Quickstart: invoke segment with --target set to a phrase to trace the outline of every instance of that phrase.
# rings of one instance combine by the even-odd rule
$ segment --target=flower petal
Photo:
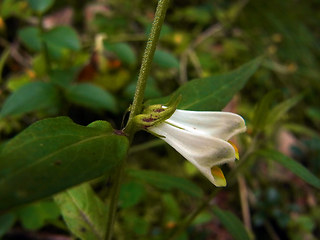
[[[235,135],[242,132],[246,131],[245,121],[242,117],[236,114],[227,112],[220,112],[198,111],[193,111],[179,110],[177,109],[172,116],[165,121],[167,122],[191,132],[198,132],[205,135],[209,135],[215,137],[220,138],[224,140],[228,140]]]
[[[165,122],[156,126],[148,128],[148,132],[149,131],[157,135],[164,136],[163,140],[169,144],[183,156],[198,168],[213,184],[217,186],[221,186],[221,182],[217,181],[211,172],[211,167],[235,160],[235,151],[231,144],[221,139],[214,137],[203,135],[199,135],[195,132],[190,132],[176,127],[171,125]]]
[[[232,141],[228,141],[233,147],[235,151],[235,154],[236,160],[239,160],[239,152],[237,147]]]
[[[214,178],[216,183],[215,185],[219,187],[223,187],[227,185],[226,180],[222,171],[219,167],[215,166],[211,168],[211,173]]]

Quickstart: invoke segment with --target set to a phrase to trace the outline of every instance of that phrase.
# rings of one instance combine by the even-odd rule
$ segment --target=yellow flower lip
[[[237,146],[231,141],[227,141],[232,145],[233,149],[234,147],[236,160],[239,160],[239,152]]]
[[[219,167],[215,166],[214,165],[211,169],[211,173],[213,177],[214,177],[216,182],[216,186],[221,187],[219,186],[224,187],[228,184],[226,184],[226,180],[222,171]]]

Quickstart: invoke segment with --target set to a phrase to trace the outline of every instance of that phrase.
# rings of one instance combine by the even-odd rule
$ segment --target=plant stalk
[[[115,176],[111,192],[111,197],[109,207],[108,215],[108,219],[106,233],[106,240],[111,240],[112,238],[114,222],[115,222],[117,206],[118,204],[118,200],[120,189],[122,177],[124,171],[125,163],[127,161],[124,160],[118,168],[115,174]]]
[[[132,119],[141,112],[147,80],[149,75],[152,63],[153,58],[159,38],[161,30],[169,3],[169,0],[159,0],[151,30],[143,57],[140,70],[133,102],[131,106],[128,122],[124,130],[125,134],[129,137],[130,145],[131,145],[135,131]],[[118,202],[118,198],[121,184],[122,177],[126,163],[124,160],[119,167],[115,175],[114,184],[111,191],[111,196],[106,235],[106,240],[112,240],[113,228],[116,217],[116,211]]]
[[[148,76],[151,68],[153,58],[159,38],[161,30],[169,3],[169,0],[159,0],[154,19],[149,37],[147,43],[145,51],[143,56],[135,93],[132,105],[131,106],[130,113],[127,125],[124,130],[129,136],[133,135],[134,131],[133,127],[133,123],[132,121],[135,116],[141,113],[146,85]]]

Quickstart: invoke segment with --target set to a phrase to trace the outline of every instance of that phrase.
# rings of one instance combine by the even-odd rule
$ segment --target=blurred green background
[[[264,56],[261,66],[240,93],[235,96],[225,110],[240,113],[245,119],[249,131],[237,140],[241,156],[255,140],[259,149],[272,148],[296,160],[318,177],[320,176],[320,105],[319,96],[320,88],[319,71],[320,58],[320,2],[316,0],[301,1],[297,0],[271,1],[243,0],[233,1],[211,0],[172,0],[165,21],[145,94],[146,100],[168,95],[189,80],[228,72],[259,56]],[[124,115],[132,100],[142,55],[153,18],[157,1],[128,0],[64,1],[47,0],[40,3],[36,1],[2,0],[0,4],[0,47],[1,51],[0,68],[0,141],[4,142],[37,120],[53,116],[66,115],[83,126],[97,119],[109,120],[115,128],[121,129]],[[219,191],[211,203],[212,207],[201,212],[179,239],[207,240],[214,239],[224,240],[239,239],[223,222],[214,206],[231,212],[240,219],[255,239],[289,240],[314,240],[320,238],[320,220],[319,193],[316,188],[303,181],[276,161],[268,161],[268,154],[251,156],[246,167],[238,176],[236,183]],[[195,169],[170,147],[153,140],[152,136],[143,132],[136,135],[135,144],[130,155],[129,167],[120,194],[119,215],[115,231],[115,239],[164,239],[214,188]],[[7,239],[54,239],[58,236],[71,239],[69,231],[60,216],[59,210],[51,198],[19,208],[0,217],[0,238]],[[110,180],[106,178],[92,182],[97,193],[104,199],[109,194]],[[158,171],[152,174],[146,170]]]

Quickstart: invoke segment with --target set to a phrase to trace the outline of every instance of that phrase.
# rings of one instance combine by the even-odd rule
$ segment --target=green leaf
[[[108,132],[112,132],[113,130],[112,125],[107,122],[102,120],[99,120],[95,121],[87,125],[87,127],[91,127],[93,128],[100,129],[101,131]]]
[[[24,28],[23,28],[18,31],[18,35],[21,40],[26,46],[28,48],[31,50],[36,51],[40,51],[42,46],[41,42],[41,38],[39,29],[35,27],[26,27]]]
[[[192,224],[195,225],[202,225],[211,221],[213,217],[212,213],[211,213],[207,211],[202,211],[202,212],[198,214],[196,218],[193,220]]]
[[[316,107],[308,107],[308,109],[306,111],[306,115],[312,119],[310,120],[312,120],[316,123],[320,121],[320,109]]]
[[[236,240],[250,240],[249,234],[248,233],[242,223],[232,212],[223,210],[217,207],[213,207],[213,211],[215,215],[219,218],[220,221],[228,231],[234,238]]]
[[[50,78],[51,73],[52,72],[47,72],[46,57],[44,54],[40,53],[37,53],[39,54],[33,56],[32,61],[32,65],[31,67],[37,77],[42,78],[46,78],[48,74]],[[50,80],[50,82],[52,82],[51,79]],[[53,71],[55,71],[54,69]]]
[[[273,91],[272,91],[263,96],[263,97],[258,103],[255,108],[254,113],[254,115],[252,121],[254,131],[259,131],[263,130],[266,125],[267,121],[266,113],[268,113],[276,96],[278,92],[277,90]]]
[[[75,78],[78,72],[78,69],[76,68],[71,68],[67,69],[59,69],[51,70],[49,74],[50,76],[50,81],[62,87],[65,87],[71,84],[71,83]]]
[[[217,110],[221,110],[244,85],[257,69],[261,62],[262,58],[257,58],[245,64],[239,68],[231,72],[211,77],[192,80],[182,86],[178,89],[171,95],[164,98],[156,99],[147,102],[147,104],[165,104],[169,102],[170,98],[178,98],[181,94],[182,99],[178,107],[179,109],[212,111]]]
[[[8,214],[0,215],[0,239],[14,224],[16,219],[15,214],[11,213],[6,213]]]
[[[126,212],[123,222],[124,229],[129,229],[135,234],[140,236],[142,235],[146,235],[148,232],[150,228],[150,219],[148,222],[145,217],[141,217],[136,214],[137,213],[131,212]],[[130,239],[150,239],[148,238],[142,238],[132,237],[133,234],[130,232],[131,235]]]
[[[33,111],[46,109],[51,107],[55,107],[59,100],[59,95],[58,90],[53,84],[45,82],[32,82],[24,85],[14,92],[6,99],[0,112],[0,118],[5,117],[11,115],[17,115],[22,114]]]
[[[106,131],[106,129],[111,129],[108,122],[104,122],[105,127],[101,127],[101,121],[98,127],[86,127],[73,123],[68,117],[60,117],[56,118],[51,118],[39,121],[33,124],[2,146],[0,154],[0,212],[20,204],[27,203],[42,198],[47,197],[53,194],[75,185],[101,176],[117,166],[123,159],[127,153],[128,145],[128,140],[126,137],[114,134],[113,131]]]
[[[189,239],[188,234],[187,232],[185,232],[181,233],[179,236],[178,235],[176,239],[179,240],[188,240]]]
[[[317,177],[301,164],[293,159],[287,156],[286,156],[279,152],[274,150],[261,150],[257,152],[257,154],[281,164],[282,165],[291,171],[299,177],[311,185],[319,189],[320,189],[320,179]]]
[[[57,58],[61,57],[64,50],[68,49],[78,51],[81,47],[80,41],[76,32],[73,28],[65,26],[58,26],[42,34],[38,28],[32,27],[27,27],[20,30],[18,34],[23,43],[31,50],[38,52],[41,51],[44,42],[47,46],[50,57],[58,59]]]
[[[136,57],[135,53],[130,46],[126,43],[112,43],[104,42],[104,47],[108,50],[114,53],[121,61],[130,65],[134,65],[136,62]]]
[[[273,107],[274,101],[279,91],[275,90],[265,95],[255,108],[254,115],[252,120],[253,128],[254,132],[269,130],[272,132],[274,128],[274,124],[281,119],[281,117],[300,101],[303,95],[299,95],[295,97],[290,98],[280,103]]]
[[[74,188],[68,190],[55,196],[54,198],[61,210],[62,215],[70,231],[76,236],[81,239],[90,240],[104,240],[105,238],[107,222],[107,208],[105,205],[95,193],[89,184],[87,183],[81,185]]]
[[[164,214],[166,222],[177,222],[179,219],[181,215],[181,211],[180,206],[177,202],[173,195],[169,193],[162,193],[161,196],[162,203],[164,206],[164,210],[165,208]]]
[[[272,109],[268,112],[267,118],[266,122],[267,121],[268,126],[273,126],[278,120],[294,106],[302,99],[303,95],[299,95],[294,97],[293,97],[286,100],[277,105]]]
[[[44,13],[46,11],[53,5],[54,1],[55,0],[27,0],[29,4],[29,5],[33,10],[38,12],[40,13]]]
[[[80,46],[80,41],[76,32],[73,28],[65,26],[58,26],[44,33],[43,36],[44,42],[45,40],[48,45],[48,47],[53,46],[58,49],[69,49],[74,50],[76,51],[80,49],[81,45]]]
[[[167,190],[178,189],[192,196],[200,198],[203,196],[203,192],[201,188],[200,188],[192,182],[186,179],[169,175],[167,174],[156,171],[146,170],[135,170],[131,169],[129,172],[130,176],[143,181],[154,186],[164,190]]]
[[[312,129],[311,127],[305,126],[302,122],[301,124],[291,123],[287,123],[283,125],[284,128],[291,132],[295,134],[298,134],[310,137],[311,138],[320,137],[320,136],[316,129]]]
[[[28,11],[25,11],[27,9],[23,6],[24,4],[24,2],[13,0],[1,0],[0,15],[2,18],[4,20],[12,16],[14,16],[18,18],[22,18],[28,16]],[[23,9],[24,11],[22,11]]]
[[[160,50],[156,50],[155,52],[153,61],[159,66],[165,68],[179,68],[179,62],[177,58],[175,56],[170,53],[166,51]]]
[[[79,84],[73,85],[72,86],[68,88],[66,92],[66,96],[70,101],[83,106],[86,107],[93,109],[103,109],[115,112],[117,111],[116,102],[115,98],[108,92],[99,87],[89,83],[83,83]]]
[[[145,188],[141,184],[134,182],[129,182],[121,185],[119,196],[119,205],[123,208],[128,208],[133,206],[139,203],[142,199],[145,194]]]
[[[60,212],[56,204],[52,201],[45,200],[32,204],[28,205],[18,210],[17,212],[21,223],[24,228],[30,230],[35,230],[39,229],[47,224],[47,221],[51,220],[55,220],[59,218],[60,214]]]
[[[27,74],[18,75],[14,75],[10,76],[7,80],[7,89],[12,92],[14,92],[16,91],[24,85],[25,85],[31,82],[32,80],[28,74],[26,73]]]

